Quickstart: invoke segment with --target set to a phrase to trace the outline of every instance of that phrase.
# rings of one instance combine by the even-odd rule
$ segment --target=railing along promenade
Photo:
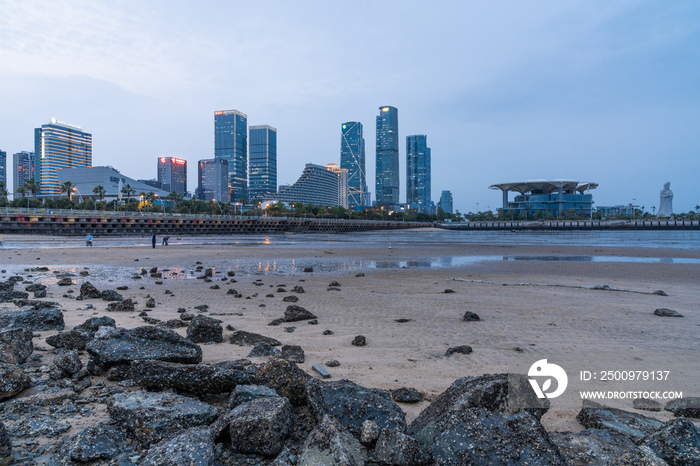
[[[337,233],[361,231],[418,228],[434,226],[431,222],[403,222],[387,221],[320,218],[253,216],[174,213],[167,213],[62,209],[4,208],[0,208],[0,233],[9,234],[61,235],[68,236],[92,234],[101,236],[160,235],[199,235],[301,232],[320,233]]]
[[[451,230],[486,231],[556,231],[579,230],[613,230],[617,231],[662,230],[700,230],[700,221],[696,220],[614,220],[610,221],[588,220],[576,220],[556,221],[476,221],[445,223],[436,222],[435,227]]]

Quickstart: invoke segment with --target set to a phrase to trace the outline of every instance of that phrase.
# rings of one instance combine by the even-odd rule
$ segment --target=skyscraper
[[[359,206],[364,206],[368,205],[365,167],[365,140],[363,136],[363,125],[359,122],[347,122],[342,124],[341,131],[341,145],[340,168],[348,170],[348,207],[352,209]]]
[[[1,150],[0,151],[0,182],[4,182],[5,184],[5,189],[7,189],[7,159],[6,152]]]
[[[207,159],[198,161],[198,199],[206,201],[214,200],[218,202],[229,203],[230,201],[228,186],[228,162],[223,159]]]
[[[248,142],[247,129],[247,115],[236,110],[215,111],[215,159],[225,159],[228,163],[229,190],[231,194],[231,202],[238,202],[244,198],[248,201],[247,184]]]
[[[25,182],[31,179],[34,179],[34,167],[35,161],[34,152],[23,151],[18,153],[13,154],[13,183],[14,189],[25,184]]]
[[[349,207],[348,203],[349,195],[349,187],[348,178],[349,180],[348,170],[341,167],[334,163],[326,164],[326,168],[333,172],[337,175],[339,179],[338,186],[338,205],[339,205],[347,209]]]
[[[453,197],[451,191],[447,190],[443,190],[441,194],[440,207],[443,211],[443,212],[453,214]]]
[[[40,186],[40,195],[61,195],[56,169],[69,168],[88,167],[92,166],[92,135],[83,131],[81,127],[58,121],[52,117],[50,123],[35,129],[35,158],[34,179]]]
[[[376,120],[376,196],[377,206],[391,206],[399,203],[399,150],[398,127],[398,109],[388,106],[379,107],[380,112]]]
[[[250,147],[250,159],[249,192],[250,201],[253,203],[260,201],[269,196],[276,193],[277,185],[277,155],[276,151],[277,143],[277,130],[269,125],[259,125],[249,127],[250,135],[249,141]]]
[[[174,192],[184,197],[187,192],[187,162],[183,159],[168,157],[159,157],[157,165],[157,171],[158,181],[161,185],[163,190],[167,192]]]
[[[420,213],[431,213],[431,152],[427,145],[427,135],[413,135],[406,138],[406,202],[411,208],[415,208]]]

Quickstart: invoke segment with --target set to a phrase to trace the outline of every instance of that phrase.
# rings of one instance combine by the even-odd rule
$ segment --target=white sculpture
[[[658,212],[658,217],[670,217],[673,212],[672,203],[673,197],[673,193],[670,189],[670,182],[664,183],[664,189],[660,193],[660,202]]]

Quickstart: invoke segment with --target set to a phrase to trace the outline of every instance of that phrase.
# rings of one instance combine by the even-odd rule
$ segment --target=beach
[[[672,259],[700,260],[700,250],[684,249],[483,244],[446,244],[426,247],[368,242],[365,248],[349,247],[341,240],[318,247],[286,248],[265,245],[239,246],[234,236],[228,244],[158,246],[30,249],[0,249],[1,281],[12,275],[47,285],[47,299],[60,303],[68,330],[92,317],[106,315],[115,319],[119,327],[132,328],[147,325],[136,313],[106,312],[107,302],[96,299],[76,301],[81,284],[88,280],[101,291],[127,285],[121,296],[134,299],[140,312],[149,296],[157,303],[147,316],[164,321],[179,318],[178,307],[196,315],[195,305],[207,304],[205,315],[221,320],[221,325],[261,334],[304,349],[305,361],[298,366],[317,377],[311,366],[318,363],[331,373],[331,380],[348,379],[363,386],[382,389],[415,388],[425,397],[421,403],[401,403],[409,422],[459,377],[508,372],[526,374],[533,363],[544,358],[565,368],[569,379],[566,393],[553,400],[542,422],[548,431],[580,431],[582,427],[575,418],[582,404],[581,390],[681,390],[684,396],[700,396],[697,363],[700,290],[697,286],[700,264],[674,263]],[[664,381],[617,381],[581,380],[581,372],[624,371],[670,371]],[[246,358],[251,348],[229,344],[224,330],[224,343],[202,345],[204,364]],[[317,326],[303,321],[271,326],[267,325],[285,314],[284,296],[297,296],[297,303],[317,316]],[[520,260],[466,261],[467,265],[450,265],[449,257],[514,257]],[[74,286],[58,288],[53,270],[72,274]],[[651,262],[591,262],[586,257],[655,259]],[[134,280],[131,276],[156,266],[164,277]],[[632,411],[632,399],[600,400],[606,405]],[[679,311],[685,318],[663,318],[652,313],[661,307]],[[444,355],[449,347],[470,345],[472,353]],[[203,274],[197,267],[214,269],[211,283],[195,278]],[[43,340],[56,332],[49,331],[34,339],[34,345],[50,348]],[[357,347],[350,343],[356,335],[366,336],[367,346]],[[664,420],[672,419],[672,412],[643,413]],[[462,321],[466,310],[478,314],[480,321]],[[604,284],[621,291],[586,288]],[[29,272],[37,266],[49,267],[49,272]],[[325,362],[336,359],[341,365],[327,368]],[[305,293],[291,293],[293,286],[302,286]],[[233,287],[242,297],[226,294]],[[250,358],[256,364],[268,358]],[[661,289],[667,296],[652,293]]]

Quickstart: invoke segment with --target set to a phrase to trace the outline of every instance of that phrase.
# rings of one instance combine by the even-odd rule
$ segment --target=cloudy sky
[[[367,181],[374,198],[375,152],[375,118],[381,105],[399,108],[401,202],[405,201],[405,135],[426,134],[432,151],[432,197],[436,203],[442,190],[452,190],[456,208],[463,212],[496,208],[501,202],[500,192],[487,189],[491,184],[531,179],[573,179],[601,184],[593,193],[597,205],[638,203],[648,209],[658,205],[660,188],[669,180],[675,194],[674,211],[689,211],[700,202],[697,181],[700,170],[700,1],[435,1],[245,1],[0,1],[0,149],[11,153],[33,149],[33,130],[53,118],[79,125],[93,135],[93,165],[112,165],[132,178],[154,178],[158,156],[175,156],[189,160],[188,189],[196,188],[196,160],[214,157],[214,110],[236,109],[248,114],[248,125],[268,124],[278,128],[278,184],[294,183],[306,163],[339,162],[341,122],[362,121],[367,145]]]

